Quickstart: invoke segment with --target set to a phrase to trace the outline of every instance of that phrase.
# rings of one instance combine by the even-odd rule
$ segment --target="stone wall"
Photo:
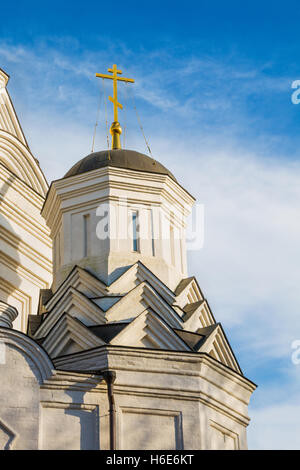
[[[148,350],[132,351],[128,348],[114,349],[113,353],[108,349],[99,348],[100,354],[84,352],[85,366],[98,364],[116,371],[117,377],[115,384],[117,449],[247,449],[246,428],[249,420],[247,414],[247,403],[251,394],[251,387],[247,381],[220,365],[221,369],[216,371],[216,364],[212,358],[198,358],[194,355]],[[80,369],[84,364],[80,359],[80,353],[58,361],[62,370],[56,370],[45,352],[31,339],[19,332],[5,328],[0,328],[0,365],[1,383],[0,406],[0,445],[2,449],[109,449],[109,415],[106,383],[101,376],[88,373],[79,373],[72,369]]]

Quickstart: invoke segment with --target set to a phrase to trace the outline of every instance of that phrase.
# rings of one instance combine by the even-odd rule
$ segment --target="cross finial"
[[[104,74],[96,73],[96,77],[107,79],[113,79],[113,97],[109,96],[109,100],[113,103],[114,107],[114,121],[111,126],[110,131],[112,138],[112,149],[121,149],[120,136],[122,132],[122,129],[118,120],[118,108],[123,109],[122,104],[118,102],[117,95],[117,82],[120,81],[134,83],[134,80],[129,78],[121,77],[117,76],[122,74],[122,71],[117,69],[117,65],[115,63],[112,69],[110,67],[108,70],[109,73],[112,73],[112,75],[108,75]]]

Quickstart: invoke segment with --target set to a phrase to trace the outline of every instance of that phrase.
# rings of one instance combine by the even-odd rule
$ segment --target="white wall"
[[[209,360],[190,354],[123,349],[119,351],[115,348],[111,351],[100,348],[97,358],[97,351],[84,353],[85,365],[95,366],[94,360],[100,368],[104,360],[111,365],[116,372],[115,393],[117,428],[117,448],[122,449],[167,449],[246,448],[247,404],[252,393],[246,380],[234,374],[234,380],[224,380],[225,367],[221,367],[219,373],[215,372],[216,363],[211,359],[213,367],[209,366]],[[106,384],[99,377],[71,372],[55,371],[47,355],[33,340],[13,330],[0,327],[0,367],[1,383],[0,406],[0,448],[28,449],[109,449],[108,403]],[[83,364],[75,356],[60,360],[60,367],[71,369],[83,369]],[[209,381],[201,373],[203,360],[210,369]]]
[[[51,236],[54,240],[54,290],[62,282],[75,264],[88,268],[107,284],[111,283],[124,269],[140,260],[171,288],[175,288],[179,281],[187,275],[185,239],[186,218],[194,201],[179,185],[165,175],[155,175],[152,181],[147,173],[139,172],[139,185],[137,189],[136,172],[115,168],[103,168],[83,174],[53,182],[44,207],[43,214],[51,231]],[[133,232],[132,219],[132,212],[138,214],[139,237],[138,250],[134,252],[132,236]],[[86,216],[88,216],[88,234],[84,231]],[[108,221],[108,229],[102,232]],[[85,248],[88,243],[88,252],[85,254]],[[58,246],[60,242],[60,256]]]

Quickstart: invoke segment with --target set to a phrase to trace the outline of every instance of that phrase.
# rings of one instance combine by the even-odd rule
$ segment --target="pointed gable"
[[[220,362],[234,370],[240,373],[242,373],[241,369],[237,361],[230,345],[220,323],[204,328],[199,328],[196,332],[204,337],[198,342],[197,348],[197,352],[205,352]]]
[[[88,298],[95,298],[107,295],[107,289],[104,283],[98,279],[92,274],[86,270],[76,265],[75,265],[68,275],[64,281],[58,288],[55,293],[51,295],[51,292],[43,293],[44,302],[39,313],[41,313],[44,308],[49,312],[72,286],[74,288],[79,292],[84,295]]]
[[[188,278],[182,279],[178,285],[175,290],[176,304],[182,308],[189,304],[204,300],[204,297],[198,284],[194,276]]]
[[[157,312],[173,327],[181,327],[182,321],[179,315],[147,281],[143,281],[133,289],[125,295],[106,312],[107,321],[128,321],[138,316],[144,309],[148,307]]]
[[[94,347],[101,346],[106,343],[98,337],[94,335],[92,331],[75,318],[65,313],[58,321],[50,331],[42,343],[43,348],[46,350],[51,357],[55,357],[76,352],[94,348]]]
[[[112,339],[111,344],[120,346],[121,345],[135,347],[142,347],[154,349],[159,349],[181,351],[190,351],[190,347],[176,333],[168,324],[166,321],[150,308],[147,308],[131,322],[117,335]]]
[[[50,290],[41,292],[45,320],[41,323],[34,336],[39,339],[52,355],[54,350],[56,355],[69,354],[84,350],[84,345],[79,340],[75,341],[75,330],[85,338],[87,349],[105,344],[153,349],[206,353],[221,363],[240,373],[241,370],[220,324],[216,323],[209,306],[194,277],[182,279],[174,293],[163,283],[142,263],[137,262],[124,272],[108,286],[92,274],[76,265],[53,295]],[[47,345],[55,342],[55,335],[61,338],[62,347],[56,349]],[[99,343],[94,339],[98,337]]]
[[[67,313],[71,316],[79,320],[87,326],[99,325],[105,322],[104,312],[94,303],[84,295],[72,287],[69,287],[59,299],[58,297],[56,304],[53,306],[51,311],[45,315],[45,319],[34,335],[34,337],[38,339],[47,336],[50,330],[63,314]]]
[[[175,295],[158,277],[153,274],[151,270],[140,261],[138,261],[123,273],[112,283],[108,287],[108,291],[112,294],[122,294],[126,293],[144,281],[145,281],[155,289],[164,299],[167,302],[171,305],[173,304],[175,299]]]

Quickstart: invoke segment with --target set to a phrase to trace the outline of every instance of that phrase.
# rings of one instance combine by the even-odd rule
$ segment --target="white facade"
[[[49,236],[49,229],[40,213],[48,187],[47,183],[36,160],[32,155],[22,131],[6,88],[8,77],[0,68],[0,300],[17,308],[19,315],[13,327],[26,333],[28,315],[37,311],[40,289],[46,289],[50,287],[52,282],[52,242]]]
[[[22,289],[31,301],[26,314],[15,300],[16,283],[0,305],[0,449],[247,449],[246,429],[249,422],[248,404],[255,385],[244,376],[221,325],[217,323],[195,278],[187,275],[185,238],[186,220],[194,200],[170,175],[108,166],[54,181],[51,185],[44,203],[45,192],[39,195],[41,214],[23,202],[24,194],[13,201],[17,210],[24,208],[34,220],[35,231],[19,231],[19,243],[13,254],[21,259]],[[31,284],[25,279],[31,251],[23,254],[21,247],[29,245],[30,236],[37,238],[31,245],[37,251],[31,266]],[[50,249],[53,240],[53,282],[51,286],[51,272],[44,267],[51,258]],[[29,161],[38,180],[43,181],[35,160]],[[4,280],[15,271],[3,264]],[[2,198],[7,205],[14,193],[7,191]],[[19,177],[17,183],[27,188],[30,184]],[[35,278],[42,283],[37,289]],[[28,331],[25,324],[29,312]],[[10,171],[4,162],[3,171]]]
[[[118,348],[108,347],[83,356],[79,365],[114,368],[117,374],[115,388],[117,449],[243,449],[247,448],[246,427],[248,423],[247,406],[253,387],[247,380],[215,362],[211,357],[187,353],[152,351],[144,349]],[[0,441],[2,448],[25,449],[109,449],[109,416],[106,385],[100,376],[55,370],[49,358],[41,348],[29,338],[14,330],[5,330],[1,328],[0,337],[6,344],[6,365],[0,364],[2,374],[6,372],[6,380],[1,383],[0,406]],[[67,367],[72,369],[73,356],[66,360],[56,360],[56,368]],[[18,383],[18,393],[12,395],[11,391]]]
[[[75,264],[87,268],[107,284],[109,284],[131,265],[140,260],[148,266],[169,288],[174,289],[182,278],[187,276],[185,239],[186,219],[194,200],[186,191],[168,176],[107,167],[52,182],[42,214],[51,230],[51,237],[53,241],[54,290],[58,287]],[[136,214],[140,230],[137,251],[133,252],[132,227],[132,214]],[[109,226],[106,239],[101,236],[107,221]],[[170,231],[173,231],[173,247],[170,241]]]

